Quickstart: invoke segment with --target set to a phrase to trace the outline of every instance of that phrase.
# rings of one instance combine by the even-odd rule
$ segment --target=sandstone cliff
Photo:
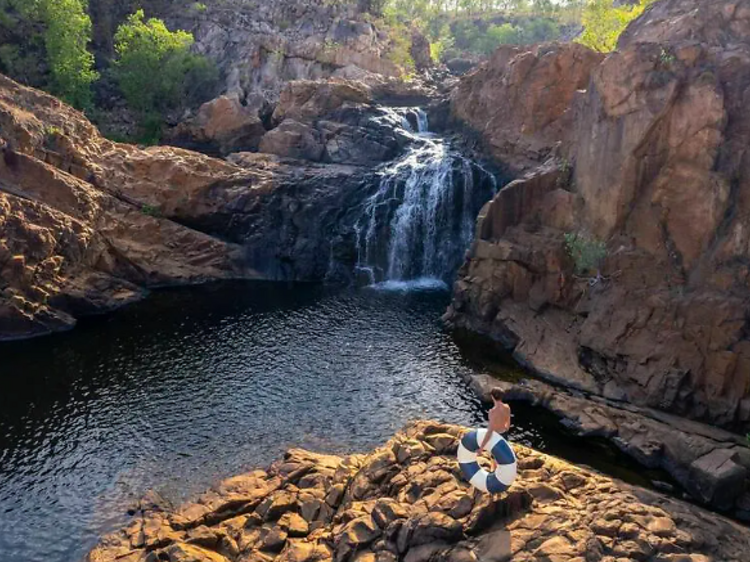
[[[475,492],[462,477],[454,454],[463,428],[431,422],[416,422],[373,453],[342,458],[293,450],[267,471],[257,471],[227,480],[195,501],[172,510],[153,498],[142,501],[131,525],[102,539],[86,560],[90,562],[128,562],[165,560],[171,562],[316,562],[397,562],[468,562],[472,560],[562,562],[612,562],[623,560],[662,562],[741,562],[750,548],[750,531],[726,519],[656,493],[639,489],[519,446],[519,477],[507,493],[494,496]]]
[[[379,184],[376,166],[401,154],[415,138],[401,127],[409,115],[378,107],[372,101],[378,91],[400,96],[402,85],[379,82],[375,88],[342,79],[290,82],[285,86],[273,115],[273,129],[263,132],[262,147],[266,154],[236,152],[227,161],[172,147],[141,148],[106,141],[81,113],[49,96],[0,76],[0,137],[4,152],[0,165],[0,273],[0,338],[28,337],[70,327],[78,316],[109,310],[143,296],[146,288],[234,277],[318,281],[328,278],[350,278],[357,258],[353,225],[359,217],[361,203]],[[220,98],[214,113],[209,114],[206,125],[225,132],[231,130],[233,100]]]
[[[503,189],[481,214],[472,251],[456,285],[454,301],[446,317],[453,326],[489,335],[515,351],[518,358],[549,379],[611,398],[655,407],[740,430],[750,428],[750,289],[748,285],[750,173],[745,152],[750,140],[745,107],[750,78],[750,1],[700,0],[657,2],[623,34],[619,50],[602,60],[576,46],[540,47],[528,52],[500,51],[486,66],[463,80],[453,97],[454,115],[480,129],[494,153],[525,175]],[[606,243],[608,250],[601,277],[576,276],[564,246],[564,233],[585,233]],[[525,99],[519,112],[503,107],[506,96],[511,103],[520,95]],[[545,102],[552,83],[560,103]]]
[[[253,276],[245,267],[241,248],[161,217],[156,205],[162,194],[179,191],[179,198],[187,201],[198,192],[237,172],[235,168],[200,155],[169,148],[144,150],[105,141],[82,115],[47,95],[0,77],[0,142],[4,156],[0,161],[0,338],[26,337],[73,326],[76,315],[108,310],[142,297],[146,287],[168,284],[192,283],[210,279]]]

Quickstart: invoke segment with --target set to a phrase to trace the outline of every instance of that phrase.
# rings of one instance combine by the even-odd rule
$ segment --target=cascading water
[[[457,270],[472,239],[475,221],[480,208],[496,193],[497,183],[494,175],[453,148],[448,141],[428,132],[427,114],[418,109],[408,109],[401,112],[403,127],[413,135],[413,143],[406,155],[381,169],[377,190],[365,201],[363,211],[355,226],[358,257],[357,270],[365,275],[368,283],[432,280],[444,283],[449,282]]]

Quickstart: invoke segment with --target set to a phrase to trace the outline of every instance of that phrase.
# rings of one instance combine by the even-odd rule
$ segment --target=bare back
[[[489,430],[498,433],[503,433],[509,429],[510,425],[510,409],[508,405],[498,401],[493,408],[489,412]]]

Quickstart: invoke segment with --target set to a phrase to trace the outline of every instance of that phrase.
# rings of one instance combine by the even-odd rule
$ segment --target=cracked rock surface
[[[567,562],[704,562],[744,561],[750,548],[750,529],[694,506],[602,476],[518,445],[519,477],[507,493],[494,496],[476,492],[462,479],[455,455],[457,443],[465,428],[433,422],[414,422],[376,451],[342,458],[293,449],[266,471],[259,470],[227,480],[194,501],[172,509],[153,497],[143,499],[129,526],[103,538],[87,558],[87,562],[235,562],[350,562],[416,562],[492,560]]]

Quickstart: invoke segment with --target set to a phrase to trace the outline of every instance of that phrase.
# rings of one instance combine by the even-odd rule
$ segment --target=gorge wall
[[[413,87],[398,81],[380,81],[374,87],[340,78],[289,81],[281,91],[271,116],[270,130],[263,130],[256,152],[237,152],[235,144],[225,160],[170,146],[144,148],[110,142],[81,114],[51,96],[0,77],[0,142],[4,154],[0,167],[0,191],[4,204],[0,212],[0,335],[1,339],[29,337],[68,328],[82,315],[103,312],[143,297],[149,288],[227,278],[256,278],[291,281],[354,281],[356,265],[384,272],[392,238],[388,227],[398,212],[407,192],[421,198],[424,166],[419,154],[429,154],[431,164],[424,169],[432,180],[428,221],[450,215],[465,242],[476,213],[495,191],[493,175],[456,152],[446,140],[418,135],[427,115],[413,109],[380,106],[375,100],[379,95],[397,99]],[[465,246],[448,249],[434,243],[409,252],[409,256],[425,255],[426,266],[411,268],[403,274],[441,273],[447,263],[454,272]],[[210,122],[215,131],[231,134],[234,123],[231,100],[225,95],[211,104],[217,109]],[[364,256],[360,232],[365,224],[373,256]],[[431,223],[412,231],[404,224],[404,238],[423,227],[436,239],[442,234]]]
[[[453,116],[479,130],[492,153],[509,164],[521,178],[502,189],[481,214],[470,255],[461,272],[446,319],[453,327],[492,336],[547,379],[611,398],[667,410],[734,429],[747,429],[750,424],[750,288],[747,283],[750,252],[747,224],[750,184],[747,154],[750,134],[745,107],[750,86],[750,1],[663,0],[654,4],[622,34],[618,51],[603,59],[579,46],[540,46],[530,50],[500,49],[488,63],[463,79],[452,95]],[[563,240],[566,233],[584,233],[607,243],[601,277],[577,277]]]

